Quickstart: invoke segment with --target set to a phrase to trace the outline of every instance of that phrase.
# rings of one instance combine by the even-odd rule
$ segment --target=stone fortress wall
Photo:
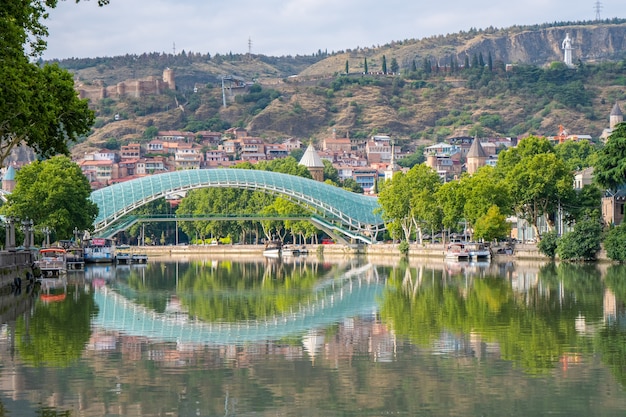
[[[166,90],[176,90],[174,71],[166,67],[161,78],[157,76],[152,76],[142,79],[128,80],[120,82],[113,86],[105,86],[102,82],[92,85],[78,84],[76,88],[81,99],[88,99],[92,101],[97,101],[106,98],[118,98],[126,96],[138,98],[143,96],[160,94]]]

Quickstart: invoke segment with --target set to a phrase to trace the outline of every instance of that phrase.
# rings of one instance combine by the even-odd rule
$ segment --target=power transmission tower
[[[602,4],[599,0],[595,2],[594,7],[594,8],[596,12],[596,21],[597,21],[601,20],[601,16],[600,13],[602,9]]]
[[[173,49],[172,47],[173,51],[173,55],[176,55],[176,49],[175,42],[173,42]]]

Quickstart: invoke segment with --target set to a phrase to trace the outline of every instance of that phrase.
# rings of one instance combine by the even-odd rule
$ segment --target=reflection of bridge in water
[[[218,344],[218,345],[275,340],[288,336],[302,334],[309,330],[326,326],[341,321],[346,318],[374,313],[377,309],[377,297],[382,293],[383,283],[374,266],[370,264],[347,271],[340,279],[327,280],[317,289],[308,303],[300,305],[297,310],[260,320],[232,323],[209,323],[188,319],[186,314],[175,314],[159,313],[134,303],[106,286],[97,290],[94,296],[99,309],[98,315],[93,321],[93,325],[104,329],[147,338],[185,343]]]

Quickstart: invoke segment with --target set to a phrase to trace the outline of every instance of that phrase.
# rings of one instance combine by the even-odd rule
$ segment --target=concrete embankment
[[[32,272],[31,265],[32,267],[32,259],[31,254],[27,251],[0,251],[0,288],[9,285],[11,285],[16,277],[20,277],[24,281],[28,272]]]
[[[258,256],[262,255],[264,245],[179,245],[175,246],[147,246],[134,249],[139,252],[145,253],[150,257],[167,256],[190,256],[206,254],[217,255]],[[350,245],[330,244],[332,245],[305,245],[310,254],[339,255],[363,255],[379,257],[389,257],[393,258],[401,256],[398,244]],[[496,254],[498,248],[494,248],[494,259],[526,259],[549,260],[544,255],[540,253],[535,245],[529,244],[525,245],[516,245],[511,255]],[[409,257],[432,258],[443,258],[445,251],[444,244],[410,244]]]
[[[145,253],[150,257],[167,256],[184,256],[195,257],[207,254],[218,255],[226,257],[231,256],[243,257],[248,256],[262,256],[264,245],[188,245],[180,246],[148,246],[135,249]],[[350,245],[330,244],[332,245],[306,245],[310,255],[352,256],[359,255],[377,258],[386,258],[393,259],[402,257],[398,244]],[[502,247],[492,247],[494,261],[533,260],[544,262],[550,259],[538,251],[536,244],[516,244],[513,249],[512,254],[498,253],[498,249],[506,249]],[[410,244],[409,258],[426,258],[435,260],[444,258],[445,249],[443,244],[415,244]],[[613,262],[606,256],[606,251],[602,250],[596,255],[599,263]]]

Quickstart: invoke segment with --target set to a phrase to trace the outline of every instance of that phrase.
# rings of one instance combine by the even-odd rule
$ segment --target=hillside
[[[612,105],[625,99],[626,72],[624,61],[626,54],[626,22],[616,21],[473,31],[418,40],[408,40],[383,46],[306,57],[220,56],[183,56],[149,55],[63,61],[61,65],[71,70],[81,82],[111,85],[125,80],[160,75],[164,68],[172,68],[176,75],[176,91],[143,98],[105,99],[92,103],[98,118],[93,134],[73,151],[76,156],[111,141],[122,143],[141,138],[146,128],[200,130],[222,130],[231,126],[245,126],[252,134],[277,140],[289,136],[318,140],[332,133],[366,137],[376,132],[390,134],[408,145],[419,140],[430,142],[460,135],[494,135],[513,136],[529,134],[553,135],[561,124],[570,132],[598,137],[606,126]],[[248,81],[248,88],[226,89],[227,106],[223,107],[221,81],[224,75],[235,75]],[[574,68],[567,68],[562,62],[561,43],[567,33],[574,41]],[[393,61],[399,66],[397,74],[382,74],[383,60],[389,68]],[[363,74],[366,59],[369,74]],[[504,64],[515,64],[507,71]],[[350,74],[344,74],[347,62]],[[114,114],[122,116],[116,122]]]

